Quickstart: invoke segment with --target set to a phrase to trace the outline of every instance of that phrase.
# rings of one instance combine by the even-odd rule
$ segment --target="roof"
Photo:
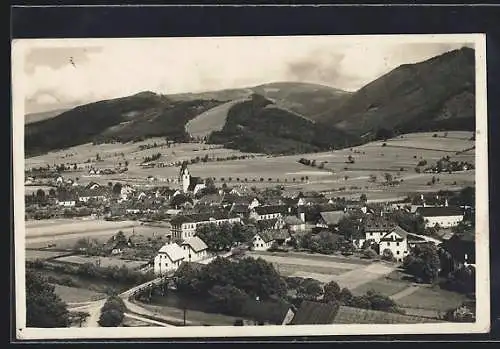
[[[318,324],[332,324],[334,321],[340,306],[336,303],[323,303],[304,300],[301,304],[296,313],[291,323],[293,325]]]
[[[174,243],[169,243],[171,244],[166,244],[160,248],[159,252],[157,253],[162,254],[166,254],[173,262],[181,260],[185,258],[183,249],[178,245]]]
[[[199,222],[207,222],[212,219],[219,220],[227,219],[230,217],[226,213],[217,211],[207,213],[197,213],[186,215],[178,215],[171,220],[171,225],[178,225],[183,223],[194,222],[192,223]]]
[[[79,196],[82,197],[91,197],[104,196],[108,195],[111,191],[106,187],[100,186],[94,189],[88,188],[82,188],[78,190]]]
[[[300,225],[305,223],[302,220],[295,216],[286,216],[284,219],[285,224],[292,225]]]
[[[57,197],[59,201],[76,201],[78,197],[78,196],[75,192],[67,191],[60,191],[59,193],[58,191]]]
[[[273,240],[282,240],[286,239],[290,237],[290,235],[287,229],[270,229],[263,232],[267,233]]]
[[[419,214],[425,217],[432,217],[453,216],[462,216],[464,215],[464,211],[463,209],[459,207],[449,206],[443,206],[439,207],[420,207],[416,210],[417,214]]]
[[[346,216],[346,212],[338,210],[340,211],[336,211],[320,212],[320,214],[321,218],[329,225],[334,225],[338,224],[341,219]]]
[[[258,301],[251,299],[249,299],[242,304],[241,312],[240,313],[242,317],[262,322],[268,322],[272,324],[281,325],[283,322],[288,312],[292,307],[291,305],[285,302],[279,301]]]
[[[277,224],[279,220],[276,218],[272,218],[274,219],[261,220],[256,222],[256,225],[257,229],[261,231],[264,230],[273,228]]]
[[[206,265],[201,263],[195,262],[182,261],[175,273],[175,275],[178,275],[184,271],[185,269],[190,268],[194,270],[199,271],[205,268],[207,266]]]
[[[401,239],[402,240],[405,240],[403,239],[408,238],[408,232],[399,226],[397,226],[392,229],[386,234],[382,237],[380,241],[396,241],[394,239],[390,239],[386,237],[392,233],[395,233],[401,237]],[[396,239],[397,240],[401,240],[400,239]]]
[[[258,236],[266,243],[270,242],[274,240],[273,236],[268,229],[263,231],[259,232],[255,235]]]
[[[218,194],[209,194],[204,196],[199,199],[198,204],[210,204],[215,203],[220,204],[222,201],[222,196]]]
[[[190,180],[188,188],[188,191],[193,191],[198,184],[203,184],[203,181],[201,177],[196,177],[190,176]]]
[[[285,205],[268,205],[266,206],[258,206],[254,208],[255,212],[260,215],[271,214],[279,213],[283,214],[288,213],[288,207]]]
[[[387,218],[378,216],[375,216],[365,221],[365,226],[364,228],[366,232],[370,232],[387,231],[396,226],[394,225],[397,225],[393,222],[388,220]]]
[[[197,236],[193,236],[195,237],[190,237],[186,239],[182,242],[182,245],[188,245],[196,252],[198,252],[206,250],[208,248],[206,244],[202,239]]]
[[[241,213],[245,214],[249,212],[250,210],[249,211],[248,205],[240,204],[233,204],[232,209],[231,207],[231,212],[236,213]]]
[[[340,306],[336,315],[332,323],[337,324],[407,324],[430,323],[438,323],[443,321],[433,319],[394,313],[358,308],[344,306]]]

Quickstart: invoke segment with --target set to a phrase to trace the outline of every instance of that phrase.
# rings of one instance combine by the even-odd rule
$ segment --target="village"
[[[59,219],[106,222],[108,234],[94,238],[77,237],[62,245],[57,240],[41,239],[39,244],[27,247],[27,255],[35,253],[27,262],[32,267],[52,270],[54,284],[65,284],[54,272],[83,273],[83,269],[115,268],[115,275],[121,270],[131,287],[143,283],[148,285],[131,295],[129,301],[147,311],[130,316],[143,316],[143,321],[169,323],[177,325],[196,324],[212,325],[358,323],[380,321],[384,323],[413,323],[451,321],[474,321],[475,255],[474,188],[468,187],[458,192],[448,191],[417,193],[399,201],[370,203],[364,193],[356,199],[311,192],[284,191],[282,186],[270,184],[262,188],[240,183],[224,183],[216,185],[214,179],[191,176],[187,161],[180,165],[178,178],[167,186],[142,186],[116,182],[105,185],[94,182],[83,184],[63,173],[40,170],[27,176],[27,185],[41,184],[50,186],[49,190],[39,189],[25,196],[26,220],[49,221]],[[262,276],[263,280],[237,281],[221,260],[246,266]],[[180,294],[214,298],[212,307],[182,300],[174,302]],[[433,309],[433,301],[426,307],[416,295],[421,292],[437,295],[435,302],[449,308]],[[225,274],[227,285],[218,284],[205,273]],[[276,289],[265,290],[257,284],[266,282],[266,278],[272,278]],[[202,314],[218,313],[224,320],[205,319]],[[50,258],[35,258],[42,251],[55,254]],[[182,309],[183,315],[172,316],[171,308]],[[275,282],[286,280],[286,291]],[[114,277],[94,271],[111,282]],[[186,320],[186,311],[190,314],[195,318]],[[156,285],[149,280],[164,280]],[[414,295],[416,300],[405,302]],[[275,276],[266,266],[276,271]]]

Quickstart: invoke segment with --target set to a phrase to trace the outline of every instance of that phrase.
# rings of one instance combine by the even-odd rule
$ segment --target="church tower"
[[[188,192],[188,189],[190,185],[190,181],[191,177],[189,171],[187,167],[187,163],[183,163],[181,167],[179,176],[180,181],[182,184],[182,190],[184,193]]]

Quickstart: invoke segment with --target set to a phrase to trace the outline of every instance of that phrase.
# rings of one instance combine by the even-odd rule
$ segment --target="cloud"
[[[386,44],[374,40],[365,44],[355,44],[344,41],[339,44],[331,37],[304,37],[292,38],[277,37],[249,38],[193,38],[153,40],[110,40],[98,46],[86,43],[57,47],[39,48],[27,55],[25,71],[28,80],[26,94],[26,99],[37,103],[38,97],[47,100],[52,97],[62,103],[82,103],[124,96],[147,90],[166,94],[246,87],[271,82],[288,80],[320,83],[348,90],[354,90],[403,63],[412,63],[460,46],[453,44]],[[71,65],[70,56],[75,65]],[[46,96],[40,95],[42,91]]]

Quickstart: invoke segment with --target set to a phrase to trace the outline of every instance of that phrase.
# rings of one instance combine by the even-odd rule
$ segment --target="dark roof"
[[[206,265],[201,263],[193,262],[183,261],[176,270],[174,275],[176,276],[180,275],[183,271],[189,268],[194,270],[199,271],[205,268]]]
[[[198,204],[211,204],[215,203],[216,204],[220,204],[222,201],[222,196],[221,196],[218,194],[209,194],[200,198],[200,199],[198,202]]]
[[[291,323],[293,325],[321,324],[332,324],[334,321],[340,306],[336,303],[323,303],[304,300],[301,304],[296,313]]]
[[[250,210],[249,209],[247,205],[239,204],[234,204],[231,209],[231,212],[236,213],[242,213],[244,214],[249,213]]]
[[[105,196],[110,194],[112,192],[106,187],[100,186],[94,189],[86,188],[82,188],[78,190],[78,193],[80,197],[92,197]]]
[[[396,225],[395,223],[391,221],[384,217],[376,216],[370,218],[365,221],[365,225],[364,227],[366,232],[370,232],[387,231],[395,227]]]
[[[408,232],[399,226],[397,226],[392,229],[386,234],[382,237],[380,241],[401,241],[408,237]],[[395,233],[401,237],[402,238],[393,239],[389,239],[388,237],[391,233]]]
[[[269,230],[265,230],[260,232],[259,231],[256,235],[260,236],[260,237],[263,241],[267,243],[273,241],[274,239],[272,235]]]
[[[288,213],[288,207],[285,205],[269,205],[267,206],[259,206],[254,208],[255,212],[260,215],[271,214],[279,213],[283,214]]]
[[[196,177],[190,176],[190,182],[188,187],[188,191],[193,191],[196,185],[201,184],[203,184],[203,181],[201,177]]]
[[[77,193],[70,191],[60,191],[59,193],[58,191],[57,197],[59,201],[75,201],[79,198],[78,197]]]
[[[272,324],[278,325],[282,324],[288,312],[292,307],[291,305],[285,302],[279,301],[258,301],[251,299],[249,299],[242,304],[241,315],[242,317],[253,320],[263,322],[268,322]]]
[[[273,219],[261,220],[256,222],[256,226],[259,231],[260,231],[273,228],[278,222],[278,219],[276,218],[271,218]]]
[[[330,211],[328,212],[320,212],[320,215],[323,221],[328,225],[334,225],[338,224],[341,219],[347,215],[344,211]]]
[[[425,217],[451,216],[463,216],[464,214],[464,209],[460,208],[461,207],[447,206],[444,206],[440,207],[420,207],[415,211],[419,214]]]
[[[336,315],[332,323],[337,324],[407,324],[430,323],[442,322],[442,321],[426,318],[395,313],[386,312],[367,309],[349,307],[345,306],[340,306]]]
[[[269,230],[263,231],[266,233],[273,239],[271,240],[283,240],[291,237],[287,229],[271,229]]]

